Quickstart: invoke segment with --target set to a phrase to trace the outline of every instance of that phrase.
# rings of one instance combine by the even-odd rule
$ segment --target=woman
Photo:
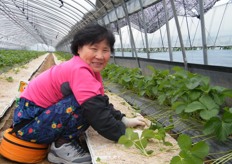
[[[99,134],[108,139],[114,141],[118,141],[119,137],[124,134],[126,127],[143,126],[145,125],[143,116],[128,118],[118,110],[114,109],[113,105],[109,103],[109,99],[104,93],[104,89],[100,72],[104,69],[110,58],[110,54],[114,52],[114,48],[115,38],[111,31],[97,24],[92,24],[87,26],[78,32],[71,43],[71,49],[73,56],[70,60],[55,66],[44,72],[31,81],[27,87],[20,96],[19,106],[15,109],[14,116],[14,127],[16,129],[16,136],[20,139],[36,143],[51,144],[50,151],[48,155],[48,161],[55,163],[91,163],[91,157],[89,153],[84,151],[76,142],[78,138],[91,125]]]

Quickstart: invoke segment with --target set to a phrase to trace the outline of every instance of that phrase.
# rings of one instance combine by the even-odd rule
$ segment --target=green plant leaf
[[[119,144],[123,144],[124,146],[129,148],[129,147],[133,146],[133,142],[130,140],[124,135],[120,137],[118,141]]]
[[[147,154],[150,155],[154,152],[153,150],[150,150],[146,151]]]
[[[164,100],[165,101],[167,96],[165,95],[167,94],[162,94],[158,96],[158,100],[160,104],[164,104]]]
[[[164,128],[165,132],[172,130],[174,128],[174,124],[171,124],[165,127]]]
[[[166,146],[173,146],[173,144],[171,142],[165,141],[162,143]]]
[[[135,142],[135,147],[138,149],[143,150],[147,147],[148,143],[148,140],[145,138],[142,139]]]
[[[102,160],[98,157],[97,156],[96,162],[100,162]]]
[[[144,90],[140,91],[139,94],[140,96],[144,96],[146,91]]]
[[[191,148],[188,150],[182,150],[179,154],[181,158],[182,156],[182,163],[189,164],[203,164],[203,160],[193,155],[195,154],[192,154],[191,149]]]
[[[158,128],[158,133],[161,138],[161,140],[165,140],[164,139],[166,135],[166,132],[164,128],[160,128],[159,130]]]
[[[172,109],[175,109],[176,114],[180,114],[181,113],[185,110],[186,106],[187,105],[183,102],[177,101],[178,102],[174,102],[172,105]]]
[[[225,107],[222,109],[226,112],[232,113],[232,107],[225,106]]]
[[[192,91],[188,93],[190,98],[192,101],[196,101],[200,96],[202,93],[199,91]]]
[[[219,86],[212,86],[212,89],[220,93],[221,93],[227,90],[226,88]]]
[[[211,86],[209,86],[210,85],[210,78],[206,76],[201,76],[200,77],[198,76],[198,78],[200,78],[202,82],[203,87],[204,86],[204,89],[202,89],[206,91],[206,90],[209,90],[211,88]],[[199,75],[199,74],[198,74]]]
[[[229,109],[230,113],[232,113],[232,107],[230,108]]]
[[[173,71],[175,69],[176,72],[173,74],[177,77],[179,77],[184,79],[188,78],[188,74],[187,71],[186,71],[181,68],[182,69],[178,69],[180,68],[176,69],[174,67]]]
[[[225,112],[223,115],[222,120],[227,123],[231,123],[232,121],[232,113],[228,112]]]
[[[129,128],[127,128],[126,131],[125,135],[128,139],[132,140],[136,140],[139,139],[138,133],[134,132],[133,129]]]
[[[220,95],[217,93],[212,93],[213,98],[216,104],[221,105],[225,102],[224,96]]]
[[[127,138],[131,138],[134,133],[133,129],[129,128],[126,128],[126,132],[125,135]]]
[[[191,90],[194,89],[200,85],[201,79],[200,79],[196,77],[193,78],[192,77],[186,85],[187,88]]]
[[[149,129],[154,130],[158,129],[163,128],[163,125],[161,123],[157,122],[152,122],[149,128]]]
[[[208,155],[209,151],[209,146],[203,141],[201,141],[193,145],[192,149],[191,150],[192,154],[197,157],[201,159],[203,159]]]
[[[203,164],[203,160],[195,157],[193,156],[192,156],[189,158],[184,159],[185,164]]]
[[[203,133],[207,135],[210,134],[214,134],[219,140],[223,141],[227,140],[228,136],[232,133],[232,123],[227,123],[223,121],[219,118],[218,117],[214,117],[212,118],[208,121],[206,123],[204,127]]]
[[[157,132],[154,136],[155,139],[159,140],[163,140],[163,135],[158,133]]]
[[[185,111],[185,112],[189,113],[194,112],[198,110],[202,110],[207,108],[202,104],[202,103],[198,101],[195,101],[191,103],[186,106]]]
[[[186,162],[190,160],[192,155],[189,149],[192,147],[190,147],[187,149],[181,150],[179,154],[179,155],[182,159],[183,163],[185,161]]]
[[[184,164],[179,156],[175,156],[171,159],[170,164]]]
[[[227,90],[223,91],[223,94],[231,98],[232,98],[232,90],[230,89],[225,89]]]
[[[225,141],[229,138],[228,137],[232,132],[232,123],[226,123],[222,121],[221,123],[221,127],[220,125],[218,129],[217,128],[215,132],[218,139],[222,140],[220,141]]]
[[[158,93],[158,88],[159,87],[156,86],[152,87],[152,93],[155,95],[159,94]]]
[[[128,83],[129,82],[131,81],[131,78],[127,76],[126,78],[124,75],[123,80]]]
[[[182,68],[178,66],[175,66],[171,69],[174,70],[176,72],[183,71],[183,68]]]
[[[134,132],[133,129],[129,128],[127,128],[126,131],[125,135],[123,135],[119,138],[118,142],[119,144],[123,144],[124,146],[129,147],[133,146],[133,142],[134,140],[138,140],[139,138],[139,137],[138,133]]]
[[[204,126],[203,133],[206,135],[213,134],[215,131],[215,129],[218,129],[220,125],[221,120],[217,117],[214,117],[212,118],[206,122]]]
[[[151,73],[156,73],[156,70],[153,66],[149,65],[146,67],[151,71],[153,72]]]
[[[144,129],[142,133],[141,137],[148,138],[146,139],[154,138],[155,133],[154,132],[153,130],[149,129]]]
[[[192,140],[189,136],[185,134],[181,134],[178,138],[177,140],[178,142],[179,148],[180,146],[181,150],[186,150],[190,149],[192,144]]]
[[[202,119],[206,120],[210,120],[209,119],[218,115],[219,111],[218,109],[214,109],[210,110],[205,109],[205,110],[200,111],[200,115]]]
[[[173,115],[171,115],[169,116],[169,121],[170,123],[173,123]],[[165,131],[166,131],[166,128],[165,128]],[[174,125],[173,126],[174,127]],[[166,126],[166,127],[168,127]]]
[[[207,109],[211,110],[212,109],[216,109],[220,107],[214,102],[213,98],[208,95],[204,95],[200,97],[199,101],[207,107]]]

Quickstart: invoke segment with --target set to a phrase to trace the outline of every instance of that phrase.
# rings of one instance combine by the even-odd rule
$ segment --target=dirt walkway
[[[6,109],[7,109],[18,95],[18,89],[20,80],[28,81],[29,79],[32,75],[39,67],[45,59],[46,58],[48,54],[45,54],[37,58],[30,62],[20,67],[17,67],[12,69],[7,72],[0,74],[0,119],[4,114]]]
[[[0,141],[1,141],[4,131],[11,126],[12,122],[12,117],[13,111],[15,107],[14,101],[17,96],[18,98],[19,92],[18,93],[19,81],[21,80],[28,81],[32,79],[42,72],[46,70],[55,64],[54,60],[54,56],[51,54],[46,54],[42,56],[36,59],[35,59],[22,67],[16,68],[13,69],[5,73],[0,75],[0,80],[1,84],[0,88],[1,88],[0,93],[1,103],[1,107],[0,109],[4,109],[5,110],[1,110],[0,135]],[[1,156],[0,157],[0,164],[16,164],[16,162],[13,162],[6,159]],[[8,77],[12,77],[14,81],[10,82],[9,82],[5,79]],[[51,163],[46,160],[44,160],[44,161],[39,164],[49,164]]]

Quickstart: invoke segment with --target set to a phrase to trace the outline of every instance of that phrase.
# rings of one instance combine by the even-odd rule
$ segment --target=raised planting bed
[[[86,133],[86,139],[88,147],[92,157],[92,163],[95,164],[116,164],[120,163],[127,164],[169,164],[172,158],[179,153],[179,148],[175,139],[168,134],[166,134],[165,141],[171,143],[173,146],[165,146],[160,140],[156,139],[149,140],[148,145],[147,143],[146,151],[153,150],[152,154],[147,156],[139,149],[134,146],[128,148],[121,144],[106,139],[99,135],[96,131],[91,128],[89,128]],[[108,95],[112,104],[114,104],[114,107],[124,113],[129,117],[133,117],[139,111],[135,111],[124,99],[113,93],[107,92],[106,94]],[[140,135],[144,129],[136,128],[132,130]],[[150,120],[147,120],[147,124],[149,124]],[[144,127],[147,128],[149,127]]]

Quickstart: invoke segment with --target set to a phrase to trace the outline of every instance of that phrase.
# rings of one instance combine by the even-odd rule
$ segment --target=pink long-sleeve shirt
[[[73,56],[71,59],[58,65],[56,65],[42,73],[32,80],[27,87],[22,93],[20,97],[25,98],[33,102],[37,105],[41,107],[46,108],[56,103],[60,100],[66,95],[70,94],[71,91],[80,105],[88,99],[99,94],[104,95],[104,89],[100,73],[93,72],[89,65],[84,62],[79,56]]]

